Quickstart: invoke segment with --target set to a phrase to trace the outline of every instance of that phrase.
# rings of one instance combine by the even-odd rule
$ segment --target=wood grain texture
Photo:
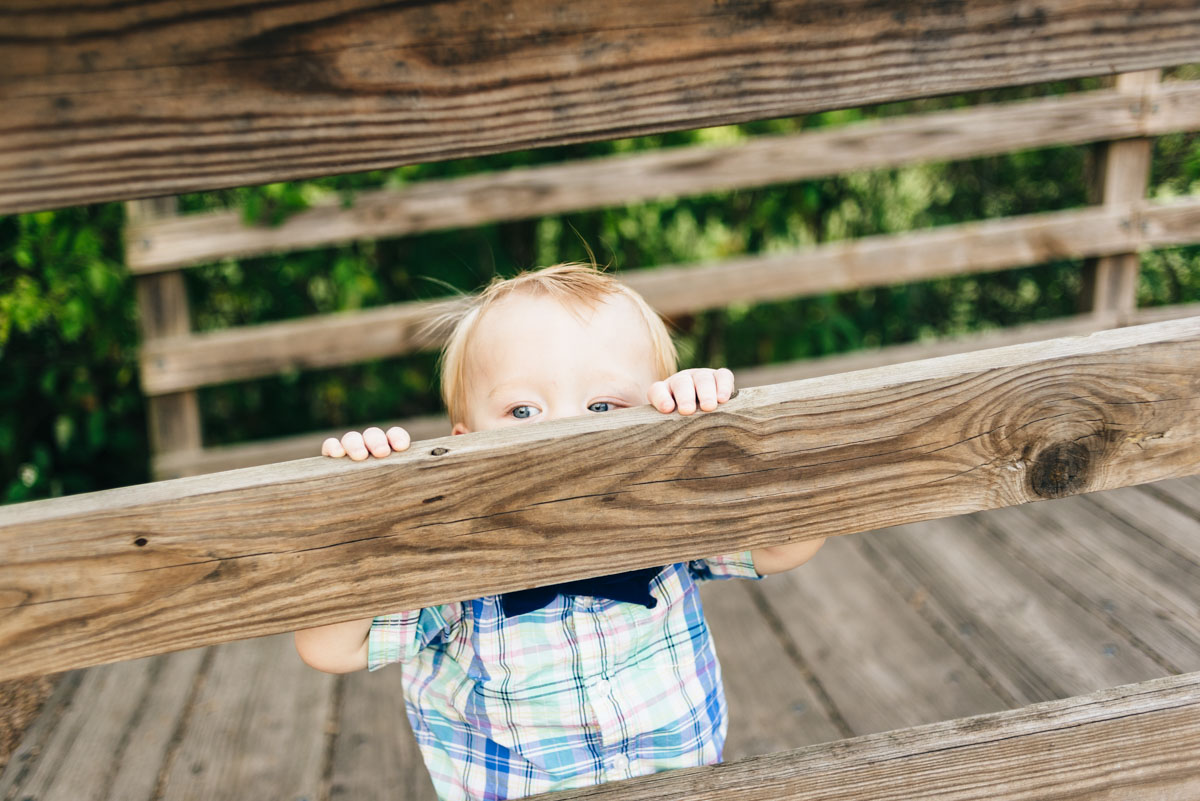
[[[690,801],[909,801],[914,798],[936,798],[943,801],[1054,799],[1124,801],[1194,798],[1200,791],[1200,675],[1187,674],[998,713],[842,741],[720,765],[667,772],[583,790],[539,796],[547,801],[667,801],[674,798]]]
[[[1099,207],[946,226],[931,230],[865,238],[786,253],[763,254],[712,264],[669,266],[620,274],[621,280],[640,293],[658,311],[667,316],[743,302],[759,302],[1046,262],[1055,259],[1131,251],[1181,239],[1200,240],[1200,197],[1189,197],[1166,204]],[[145,342],[141,355],[141,381],[144,393],[155,395],[274,374],[287,369],[329,367],[436,347],[443,341],[426,327],[455,301],[423,301],[397,304],[361,311],[322,315]]]
[[[833,356],[745,368],[735,369],[738,386],[748,387],[780,383],[971,351],[1069,336],[1080,336],[1123,325],[1133,325],[1200,316],[1200,303],[1140,309],[1125,317],[1108,317],[1089,314],[936,340],[901,344],[840,354]],[[327,436],[340,437],[345,431],[338,429],[263,441],[255,441],[159,455],[153,459],[153,473],[158,480],[204,474],[312,457]],[[406,428],[414,441],[444,436],[451,427],[446,415],[430,415],[382,423],[370,420],[348,428],[361,431],[372,424],[384,428],[395,424]]]
[[[417,443],[407,452],[361,463],[320,458],[5,507],[0,521],[0,677],[30,675],[435,604],[595,575],[597,547],[603,547],[609,572],[1105,489],[1195,473],[1200,467],[1200,318],[1191,318],[745,390],[711,414],[665,416],[648,406]]]
[[[1,10],[0,93],[6,112],[0,128],[0,213],[246,185],[390,167],[403,164],[775,117],[905,98],[1189,63],[1200,48],[1200,10],[1192,0],[1144,0],[1140,3],[1046,0],[1028,8],[1000,0],[918,4],[900,2],[788,0],[772,3],[608,0],[602,3],[532,0],[487,4],[458,0],[416,4],[353,0],[332,4],[282,0],[250,4],[229,0],[145,5],[109,0],[85,4],[14,0]]]
[[[1105,510],[1108,514],[1154,541],[1182,567],[1189,570],[1197,577],[1192,589],[1200,585],[1200,570],[1195,565],[1200,562],[1200,506],[1200,493],[1188,491],[1187,482],[1183,482],[1180,487],[1172,487],[1167,483],[1161,482],[1148,487],[1145,493],[1126,493],[1119,505],[1115,499],[1102,496],[1096,498],[1096,504]],[[1192,603],[1200,603],[1193,593]]]
[[[8,801],[15,796],[20,785],[37,769],[39,758],[54,735],[55,726],[72,704],[86,670],[70,671],[58,678],[50,695],[45,701],[38,715],[25,730],[21,741],[11,755],[5,767],[0,773],[0,797]]]
[[[195,697],[194,704],[170,761],[164,765],[164,783],[155,796],[163,801],[243,801],[247,799],[320,799],[324,778],[326,734],[336,677],[310,668],[299,660],[291,635],[282,635],[265,640],[219,645],[206,676]]]
[[[930,521],[919,528],[906,526],[858,540],[857,544],[888,572],[909,600],[951,637],[954,645],[999,691],[1019,705],[1093,692],[1104,687],[1161,677],[1169,672],[1135,647],[1105,620],[1098,619],[990,539],[972,516],[959,519]],[[931,569],[932,560],[941,560],[937,570]]]
[[[748,581],[712,581],[701,585],[705,618],[710,627],[719,662],[728,705],[728,734],[723,754],[726,761],[759,754],[775,752],[842,738],[852,733],[840,727],[837,713],[814,685],[805,665],[797,663],[785,633],[777,629],[761,612]]]
[[[1151,141],[1147,136],[1106,143],[1098,148],[1097,161],[1099,167],[1095,192],[1104,204],[1136,202],[1145,198],[1151,167]],[[1128,313],[1136,307],[1137,281],[1141,257],[1135,252],[1103,256],[1086,262],[1083,269],[1082,308],[1099,313]],[[1118,75],[1115,90],[1129,98],[1131,110],[1146,114],[1159,107],[1152,99],[1160,79],[1158,69]]]
[[[852,542],[863,535],[829,540],[808,565],[801,569],[769,577],[756,590],[762,595],[855,736],[1006,709],[1006,700],[992,691],[968,663],[946,643],[895,588],[863,556]]]
[[[1200,476],[1188,478],[1181,481],[1182,486],[1178,487],[1162,482],[1144,488],[1145,492],[1155,498],[1169,504],[1177,510],[1193,519],[1200,520]]]
[[[1200,671],[1200,547],[1190,559],[1157,540],[1153,533],[1181,525],[1192,541],[1200,545],[1200,520],[1163,520],[1173,510],[1132,488],[1054,502],[1008,508],[977,516],[977,522],[1020,561],[1093,616],[1122,633],[1129,642],[1171,673]],[[1163,513],[1153,517],[1142,514],[1147,506]],[[1109,506],[1120,508],[1121,517],[1104,513]],[[1137,517],[1140,529],[1120,518]]]
[[[38,750],[24,775],[7,787],[0,781],[0,798],[41,799],[64,801],[109,801],[148,800],[154,798],[160,769],[167,756],[173,735],[197,675],[204,653],[198,649],[98,667],[82,672],[75,703],[68,705],[55,723],[52,733]]]
[[[342,684],[341,697],[331,758],[329,801],[437,801],[437,796],[406,716],[401,670],[398,665],[385,671],[370,673],[360,671],[339,677]]]
[[[416,183],[407,187],[358,193],[351,208],[343,209],[340,200],[330,198],[274,227],[245,225],[237,211],[206,212],[132,224],[125,229],[127,265],[138,275],[235,257],[292,251],[365,239],[374,239],[624,204],[651,199],[768,185],[846,172],[933,160],[961,159],[1025,149],[1200,129],[1200,81],[1166,84],[1145,104],[1121,91],[1107,90],[878,120],[784,136],[761,136],[728,146],[692,146]]]
[[[165,337],[186,336],[191,332],[190,312],[184,277],[178,274],[142,275],[135,278],[138,313],[143,345]],[[147,414],[151,453],[190,452],[203,447],[202,430],[197,397],[194,389],[147,398]],[[174,214],[178,205],[175,197],[164,197],[126,203],[126,218],[135,224],[146,224]]]

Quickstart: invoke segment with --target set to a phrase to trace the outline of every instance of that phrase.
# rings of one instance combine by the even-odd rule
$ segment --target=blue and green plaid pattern
[[[719,666],[703,614],[696,582],[712,578],[758,578],[749,551],[739,554],[666,566],[653,580],[650,591],[660,600],[655,608],[584,596],[560,595],[547,607],[505,619],[498,595],[375,618],[368,637],[368,669],[400,661],[408,716],[440,799],[508,799],[719,761],[726,734],[726,708]]]

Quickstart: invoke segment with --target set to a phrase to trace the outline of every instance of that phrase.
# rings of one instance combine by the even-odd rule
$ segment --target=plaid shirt
[[[739,554],[666,566],[652,581],[651,592],[659,599],[656,608],[585,596],[561,595],[542,609],[505,619],[498,595],[375,618],[368,636],[368,670],[400,661],[408,716],[440,799],[505,799],[616,780],[675,768],[719,762],[728,724],[720,671],[695,582],[715,578],[758,578],[749,551]]]

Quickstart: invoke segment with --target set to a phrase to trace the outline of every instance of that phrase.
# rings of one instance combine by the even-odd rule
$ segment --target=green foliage
[[[822,242],[1085,205],[1095,158],[1093,147],[1043,149],[945,164],[927,164],[568,214],[207,264],[185,272],[194,329],[207,330],[474,291],[496,276],[560,261],[596,259],[621,271],[714,261],[751,253],[782,251]],[[134,285],[122,267],[122,206],[104,205],[0,218],[0,500],[8,502],[147,481],[144,402],[137,385]],[[742,366],[811,357],[1073,314],[1079,305],[1080,263],[1066,262],[748,306],[740,304],[673,320],[685,365]],[[700,143],[719,144],[834,124],[1098,87],[1092,80],[920,100],[799,117],[403,167],[303,181],[191,194],[180,198],[181,210],[237,209],[245,220],[271,226],[325,198],[350,206],[361,191],[530,165]],[[200,391],[206,444],[220,444],[437,411],[435,356],[427,353],[326,370],[299,372]],[[1200,247],[1145,254],[1138,300],[1142,305],[1200,301]],[[1162,136],[1155,145],[1151,195],[1166,196],[1200,192],[1200,138],[1194,134]]]
[[[0,217],[0,375],[0,501],[11,502],[148,481],[144,407],[137,384],[136,351],[138,340],[132,284],[120,257],[121,206],[111,204]]]

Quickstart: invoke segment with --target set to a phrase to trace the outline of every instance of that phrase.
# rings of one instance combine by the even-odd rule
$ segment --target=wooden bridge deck
[[[1009,708],[1200,668],[1200,476],[1139,487],[982,513],[831,540],[810,565],[759,583],[732,581],[706,586],[705,599],[723,663],[732,714],[727,759]],[[65,675],[0,777],[0,801],[235,799],[431,799],[432,793],[404,719],[398,668],[334,677],[303,666],[287,634],[71,672]]]

